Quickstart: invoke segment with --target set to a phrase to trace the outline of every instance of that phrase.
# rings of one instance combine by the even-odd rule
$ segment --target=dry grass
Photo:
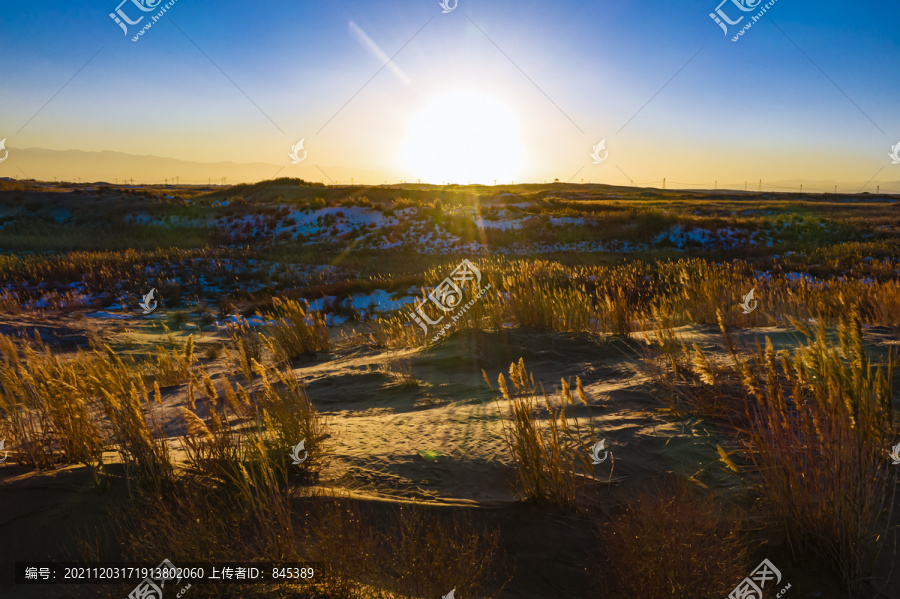
[[[319,312],[313,313],[306,313],[298,300],[274,298],[274,311],[266,313],[264,318],[274,321],[266,327],[268,335],[267,339],[269,348],[278,359],[288,361],[306,354],[330,350],[330,344],[327,327],[323,316]]]
[[[503,587],[499,532],[476,529],[469,521],[459,518],[442,518],[429,513],[424,506],[414,504],[400,506],[385,539],[385,554],[392,557],[387,569],[395,575],[391,588],[402,597],[423,598],[442,597],[455,587],[458,597],[493,597]],[[487,585],[488,581],[501,583],[488,592]]]
[[[94,359],[84,376],[87,392],[98,398],[110,430],[110,434],[125,465],[129,484],[136,482],[138,489],[158,490],[168,487],[172,481],[174,474],[167,444],[158,424],[150,411],[151,397],[138,368],[131,362],[126,362],[109,347],[105,347],[102,351],[94,350]],[[155,385],[156,401],[160,401],[159,387]]]
[[[414,388],[419,386],[419,380],[414,376],[411,364],[409,360],[405,358],[389,357],[384,360],[380,365],[380,371],[395,382],[398,385],[403,388]]]
[[[277,596],[328,599],[371,599],[430,598],[442,596],[455,587],[459,597],[494,597],[505,583],[505,565],[498,531],[478,527],[464,517],[439,517],[421,505],[403,506],[389,513],[378,525],[360,509],[360,503],[333,493],[323,492],[313,495],[293,489],[278,474],[277,465],[265,459],[265,447],[256,443],[253,459],[227,487],[211,487],[202,479],[183,478],[169,494],[146,494],[137,498],[125,514],[117,516],[115,530],[124,559],[150,562],[165,554],[174,563],[197,561],[238,561],[273,560],[318,562],[314,581],[303,586],[267,584],[244,587],[207,587],[198,597],[266,597]],[[97,559],[96,549],[88,547],[92,559]]]
[[[850,598],[859,596],[861,583],[870,573],[872,565],[887,536],[886,527],[896,491],[897,475],[884,454],[898,431],[891,403],[893,360],[874,365],[864,349],[859,315],[856,310],[839,324],[837,344],[829,340],[824,323],[814,332],[798,324],[809,342],[791,355],[784,350],[777,356],[768,339],[765,348],[758,347],[749,362],[740,364],[745,389],[756,401],[748,405],[750,459],[759,473],[761,494],[768,498],[789,534],[794,551],[811,550],[834,566],[845,582]]]
[[[426,343],[422,336],[422,330],[416,326],[408,314],[399,316],[381,317],[373,321],[370,332],[365,340],[378,348],[396,348],[415,347]]]
[[[225,486],[211,486],[207,480],[188,477],[181,478],[175,487],[165,494],[143,494],[133,500],[126,510],[112,515],[113,533],[119,544],[116,558],[152,563],[164,556],[177,565],[187,562],[251,562],[265,560],[298,562],[305,559],[297,542],[290,510],[290,489],[280,483],[273,469],[264,461],[253,461],[253,467],[243,468],[238,477]],[[190,594],[199,597],[233,598],[294,597],[314,597],[313,589],[307,586],[292,589],[280,582],[245,586],[194,585]],[[123,596],[120,592],[107,594],[109,598]]]
[[[84,463],[97,472],[102,467],[101,453],[108,438],[119,451],[129,476],[129,482],[152,488],[160,488],[172,481],[172,471],[167,447],[149,410],[152,401],[139,364],[130,360],[124,360],[108,347],[65,360],[53,355],[50,349],[38,341],[39,352],[28,346],[20,348],[9,338],[0,337],[3,361],[0,365],[0,413],[5,428],[12,430],[16,459],[42,469],[59,462]]]
[[[780,520],[796,555],[812,552],[840,573],[849,597],[858,597],[882,547],[890,537],[887,530],[896,493],[897,476],[885,454],[899,431],[892,405],[893,351],[884,363],[874,363],[865,350],[859,309],[854,305],[832,335],[822,318],[814,331],[794,320],[794,325],[808,340],[792,353],[784,349],[777,353],[767,337],[765,345],[743,350],[736,347],[723,317],[719,319],[726,351],[731,355],[732,365],[715,365],[696,344],[678,347],[671,332],[658,331],[656,339],[663,339],[653,370],[672,408],[719,421],[746,455],[752,468],[742,470],[720,447],[720,456],[729,468],[751,477],[757,490]]]
[[[506,409],[497,400],[503,421],[504,439],[515,464],[517,489],[523,498],[541,505],[549,505],[572,509],[577,507],[588,485],[593,479],[593,468],[588,452],[597,439],[593,419],[588,415],[584,424],[576,412],[577,406],[568,383],[563,379],[557,400],[551,400],[541,385],[536,387],[533,378],[526,370],[521,358],[518,364],[512,363],[510,367],[510,380],[515,390],[511,392],[505,377],[500,373],[498,381]],[[581,405],[587,406],[586,399],[580,380],[576,378],[576,391]]]
[[[312,561],[328,564],[317,586],[324,598],[359,599],[390,599],[393,595],[377,586],[384,578],[383,564],[385,557],[381,550],[381,533],[360,510],[359,504],[333,492],[322,492],[318,501],[309,503],[302,542],[308,553],[308,558]]]
[[[373,524],[371,518],[362,511],[358,503],[332,493],[320,497],[311,508],[306,543],[311,548],[310,559],[328,564],[327,577],[320,587],[324,597],[363,599],[414,598],[428,599],[444,596],[454,587],[458,597],[494,597],[505,585],[505,557],[500,547],[501,543],[498,531],[478,527],[463,516],[439,516],[430,508],[416,504],[404,505],[387,515],[380,527]]]
[[[628,336],[644,324],[652,326],[664,320],[668,328],[691,324],[718,324],[721,320],[728,328],[788,325],[791,318],[804,321],[810,318],[838,319],[846,312],[848,297],[857,304],[864,325],[900,326],[900,284],[894,274],[900,266],[896,261],[849,263],[843,255],[815,279],[776,269],[761,277],[753,265],[739,261],[718,264],[702,259],[683,259],[676,261],[631,261],[615,266],[568,265],[549,261],[490,257],[476,260],[482,275],[482,286],[490,283],[493,287],[454,324],[452,330],[465,329],[488,330],[509,326],[545,330]],[[413,347],[427,344],[441,326],[432,326],[425,334],[404,309],[400,314],[382,316],[373,324],[372,341],[377,347]],[[453,268],[445,264],[422,275],[428,287],[437,285]],[[737,304],[753,288],[760,307],[750,314],[743,314]]]
[[[162,345],[157,345],[153,367],[149,368],[146,378],[155,382],[162,387],[186,383],[191,379],[193,366],[195,361],[193,335],[189,336],[182,350],[180,352],[174,339],[169,333],[168,337],[170,350]]]
[[[597,539],[602,560],[588,568],[598,597],[614,599],[720,599],[726,596],[747,572],[748,550],[741,537],[739,521],[724,514],[712,497],[704,497],[686,482],[673,479],[639,495],[618,515],[597,530]]]
[[[262,351],[265,345],[261,334],[244,319],[229,328],[229,336],[233,348],[233,352],[226,347],[223,348],[228,358],[239,373],[243,374],[245,381],[253,381],[253,363],[262,363],[263,359]]]
[[[76,363],[67,363],[52,355],[50,349],[37,340],[38,351],[27,345],[20,348],[12,339],[0,336],[0,422],[10,434],[12,445],[22,448],[13,454],[13,459],[40,469],[49,468],[59,461],[83,463],[91,467],[97,467],[106,435],[92,416],[92,398],[87,394],[80,376],[82,368],[76,368]]]
[[[274,368],[265,368],[257,364],[256,369],[261,381],[254,398],[260,412],[260,418],[266,432],[261,441],[264,445],[272,461],[282,473],[297,473],[305,478],[315,478],[325,463],[328,447],[327,424],[314,407],[306,393],[305,386],[294,376],[293,371]],[[300,441],[304,441],[308,457],[299,465],[293,464],[288,454]]]

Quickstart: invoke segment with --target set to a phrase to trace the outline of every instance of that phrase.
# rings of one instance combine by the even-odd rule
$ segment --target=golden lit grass
[[[900,326],[900,282],[893,273],[899,267],[895,262],[881,263],[859,262],[849,270],[859,270],[860,277],[832,278],[813,280],[776,270],[769,275],[757,275],[749,264],[738,261],[718,264],[701,259],[644,262],[631,261],[615,266],[572,266],[550,261],[488,257],[474,261],[482,273],[482,287],[490,283],[492,287],[450,329],[488,330],[509,326],[553,331],[594,333],[627,336],[647,323],[651,326],[664,317],[668,327],[696,324],[717,324],[721,319],[727,327],[752,327],[788,324],[789,319],[825,318],[833,321],[845,314],[850,297],[858,305],[863,324]],[[427,344],[448,319],[424,332],[409,316],[409,309],[382,317],[373,322],[372,341],[379,347],[407,347]],[[442,265],[423,274],[427,286],[435,286],[451,273],[453,265]],[[759,308],[745,315],[737,304],[753,288]],[[433,318],[444,314],[425,303]],[[473,298],[474,288],[468,288],[464,299]]]
[[[18,255],[8,254],[0,255],[0,278],[12,281],[82,281],[90,287],[103,288],[113,288],[117,285],[133,289],[143,289],[147,284],[146,267],[162,264],[188,263],[196,273],[199,264],[206,275],[219,278],[233,278],[234,274],[222,259],[245,259],[253,256],[247,248],[211,248],[189,249],[165,248],[152,250],[92,251],[76,251],[50,255]]]
[[[192,408],[197,394],[205,408],[206,418],[202,418],[191,409],[181,408],[186,433],[182,439],[190,463],[195,470],[213,478],[236,477],[257,446],[265,448],[267,459],[280,476],[297,475],[306,478],[314,478],[325,463],[327,426],[307,396],[305,388],[290,369],[262,365],[250,357],[249,371],[238,370],[237,376],[243,375],[243,383],[220,378],[221,393],[203,367],[191,383],[190,392]],[[291,449],[303,440],[307,458],[300,464],[293,464],[289,457]],[[253,421],[255,432],[249,432],[237,425],[242,418]]]
[[[673,479],[641,493],[612,518],[597,529],[599,559],[588,568],[597,597],[613,599],[720,599],[728,594],[748,571],[748,549],[740,534],[740,521],[723,513],[712,497],[705,497],[683,480]]]
[[[575,401],[568,383],[562,379],[557,399],[550,399],[542,385],[537,386],[521,360],[511,364],[509,373],[513,391],[502,374],[497,378],[504,402],[497,401],[503,420],[504,439],[515,465],[516,475],[516,487],[522,497],[539,505],[549,505],[572,509],[577,508],[584,491],[593,479],[593,468],[588,452],[596,440],[593,420],[589,415],[583,425],[577,414]],[[580,379],[576,379],[576,391],[581,405],[588,406]]]
[[[261,333],[249,324],[247,319],[243,319],[229,328],[229,335],[232,346],[230,351],[226,345],[224,349],[226,355],[233,365],[244,377],[248,382],[253,380],[253,362],[262,363],[263,359],[262,353],[264,342]]]
[[[320,312],[307,313],[299,301],[290,299],[282,299],[275,297],[274,302],[274,311],[265,314],[264,318],[273,322],[266,326],[267,332],[267,337],[270,341],[269,348],[278,359],[288,361],[306,354],[330,350],[330,344],[327,327],[324,318]]]
[[[94,350],[94,360],[85,363],[85,371],[82,375],[88,394],[98,399],[113,441],[125,465],[129,484],[133,481],[141,488],[161,489],[171,483],[173,475],[168,446],[154,417],[150,413],[151,397],[140,371],[133,362],[126,362],[107,346],[101,350]],[[155,399],[159,403],[161,399],[158,385],[154,385]],[[47,398],[47,403],[52,403],[53,398]]]
[[[265,369],[261,366],[255,365],[261,382],[253,398],[260,412],[265,432],[262,441],[274,463],[278,464],[283,472],[293,472],[300,473],[305,477],[315,477],[324,465],[326,453],[327,426],[324,420],[315,409],[306,393],[305,386],[294,376],[293,371],[274,368]],[[305,449],[309,456],[299,465],[295,465],[289,457],[289,451],[301,441],[305,441]]]
[[[160,437],[155,421],[147,412],[152,399],[144,380],[141,366],[130,360],[124,360],[108,347],[63,360],[37,339],[38,351],[27,345],[20,348],[9,338],[0,336],[0,348],[3,358],[0,368],[0,416],[13,434],[12,442],[21,448],[16,459],[41,469],[51,467],[57,462],[84,463],[97,472],[101,466],[101,453],[108,438],[119,451],[131,481],[141,486],[159,487],[169,483],[172,474],[167,445]],[[160,392],[155,386],[157,400]]]
[[[406,358],[388,357],[380,364],[380,371],[399,385],[404,388],[411,388],[418,387],[420,383],[413,373],[410,361]]]
[[[162,387],[186,383],[190,380],[193,365],[195,360],[193,335],[190,335],[184,345],[183,349],[179,352],[174,338],[169,334],[168,339],[171,350],[162,345],[157,345],[153,365],[147,373],[147,378]]]
[[[792,355],[786,351],[776,353],[768,339],[765,348],[758,347],[749,361],[740,365],[745,390],[757,401],[748,405],[750,459],[759,474],[761,494],[768,498],[789,534],[792,546],[796,551],[811,550],[837,568],[852,598],[859,596],[861,583],[871,572],[871,568],[887,537],[888,514],[896,493],[897,476],[885,453],[898,431],[892,405],[893,354],[887,363],[874,364],[864,350],[859,314],[855,310],[838,325],[838,343],[829,340],[823,322],[814,332],[797,323],[809,341]]]
[[[161,403],[161,386],[186,383],[188,406],[182,410],[186,433],[182,441],[193,468],[217,478],[235,472],[246,453],[245,443],[233,425],[239,418],[254,418],[268,452],[277,457],[282,474],[287,471],[288,451],[305,438],[309,459],[291,471],[313,476],[321,467],[324,450],[325,427],[301,385],[290,370],[261,366],[246,349],[247,326],[235,352],[244,383],[220,380],[220,391],[194,356],[193,336],[189,336],[182,349],[158,346],[151,363],[121,356],[107,346],[64,358],[56,355],[37,338],[36,348],[0,335],[0,424],[10,435],[7,446],[14,447],[13,459],[43,469],[58,463],[84,463],[97,472],[102,467],[101,453],[110,443],[119,451],[130,481],[140,487],[157,488],[171,483],[174,473],[169,450],[154,413],[153,405]],[[203,420],[196,413],[198,396],[207,410]]]
[[[374,346],[380,348],[397,348],[418,346],[423,343],[422,331],[418,326],[414,326],[410,316],[405,313],[399,316],[387,316],[379,318],[374,322],[368,335],[361,338],[366,342],[370,343]]]
[[[898,478],[885,454],[899,430],[892,403],[893,352],[885,363],[873,363],[863,345],[860,311],[854,306],[840,322],[831,338],[823,319],[813,331],[796,320],[794,324],[808,341],[792,353],[784,349],[777,353],[767,338],[765,345],[742,351],[736,347],[723,320],[720,324],[726,349],[732,356],[732,366],[715,366],[697,345],[665,348],[659,353],[672,368],[659,367],[655,372],[673,408],[720,420],[746,453],[753,468],[743,472],[720,446],[720,458],[732,469],[753,477],[757,490],[778,517],[795,552],[811,552],[832,565],[841,576],[851,597],[857,597],[878,553],[884,545]],[[656,337],[666,339],[667,333],[660,331]]]
[[[103,447],[104,434],[91,415],[91,399],[86,393],[76,366],[64,362],[37,339],[38,350],[26,345],[20,349],[12,339],[0,335],[0,420],[11,435],[10,441],[17,442],[23,449],[12,458],[40,469],[48,468],[58,461],[80,462],[95,468]]]

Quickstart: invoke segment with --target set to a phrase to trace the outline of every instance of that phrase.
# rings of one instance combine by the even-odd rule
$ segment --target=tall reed
[[[897,476],[885,454],[898,430],[892,402],[893,352],[885,363],[873,363],[864,347],[859,310],[855,307],[838,325],[836,343],[830,340],[823,320],[813,332],[801,323],[794,323],[809,341],[792,354],[786,351],[776,353],[768,339],[764,348],[758,346],[748,363],[739,363],[744,387],[755,402],[748,404],[750,458],[760,476],[760,492],[769,499],[787,531],[794,551],[809,549],[831,563],[842,576],[850,597],[860,597],[861,586],[887,537],[885,528],[896,492]]]
[[[570,509],[577,508],[584,491],[593,477],[593,467],[589,456],[592,445],[597,441],[593,419],[588,412],[587,418],[578,418],[578,407],[587,408],[587,401],[580,379],[576,378],[576,391],[580,403],[576,404],[568,383],[562,379],[557,400],[551,399],[541,385],[537,386],[521,360],[510,365],[509,379],[514,388],[513,392],[502,373],[497,377],[505,408],[497,400],[503,422],[504,440],[515,465],[517,489],[523,498],[541,505],[547,504]]]

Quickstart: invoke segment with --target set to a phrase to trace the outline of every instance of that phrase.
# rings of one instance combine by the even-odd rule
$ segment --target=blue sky
[[[882,1],[864,4],[780,0],[735,43],[709,18],[719,1],[657,2],[523,2],[460,0],[454,11],[443,15],[437,0],[260,2],[180,0],[135,43],[109,17],[119,0],[82,2],[5,0],[1,7],[0,134],[9,149],[107,150],[196,161],[264,162],[286,167],[280,174],[320,179],[313,165],[359,172],[360,179],[416,179],[417,170],[438,178],[445,163],[461,160],[453,174],[465,172],[466,143],[410,146],[424,115],[441,99],[472,91],[484,99],[485,119],[501,118],[515,129],[465,131],[472,114],[447,115],[470,147],[486,148],[498,160],[477,171],[524,181],[581,179],[611,183],[661,181],[732,184],[743,181],[788,179],[866,181],[881,169],[876,180],[900,180],[900,165],[892,165],[887,153],[900,137],[899,5]],[[395,61],[366,84],[385,63],[358,34],[362,32],[389,57],[405,45]],[[292,166],[286,152],[303,137],[310,159]],[[587,154],[604,137],[610,158],[595,165]],[[734,33],[758,10],[742,14],[729,0],[722,9],[734,17],[747,14]],[[143,14],[128,1],[122,8],[133,18]]]

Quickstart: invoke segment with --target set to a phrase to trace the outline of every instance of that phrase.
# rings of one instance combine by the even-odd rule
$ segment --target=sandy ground
[[[739,501],[744,488],[721,467],[716,455],[716,430],[698,419],[677,419],[653,396],[651,383],[638,364],[637,341],[600,340],[582,335],[500,331],[485,333],[455,332],[437,347],[404,351],[381,351],[362,347],[296,362],[296,373],[307,385],[308,394],[330,424],[331,460],[322,474],[321,484],[345,488],[369,509],[379,511],[399,501],[417,500],[440,510],[458,511],[502,531],[505,551],[513,560],[513,576],[502,598],[588,597],[590,590],[584,570],[597,546],[585,521],[528,507],[520,502],[511,485],[512,468],[502,435],[496,378],[521,357],[536,380],[555,392],[561,378],[582,380],[590,406],[578,408],[581,416],[591,413],[613,456],[596,468],[601,513],[626,500],[627,495],[666,473],[678,473]],[[74,465],[41,475],[12,464],[0,465],[0,560],[4,570],[0,591],[3,597],[65,597],[65,587],[45,587],[40,593],[8,588],[6,573],[14,560],[64,558],[89,531],[102,524],[105,512],[124,498],[127,491],[119,481],[104,495],[93,489],[87,469]],[[837,598],[834,581],[791,559],[785,548],[774,543],[759,556],[776,556],[799,597]],[[184,458],[176,438],[181,424],[176,409],[187,402],[182,388],[169,388],[158,414],[170,436],[176,459]],[[715,355],[724,354],[715,327],[691,327],[679,331]],[[744,331],[740,345],[769,335],[777,348],[795,345],[797,334],[775,329]],[[406,361],[417,384],[409,385],[383,366],[392,361]],[[483,380],[482,369],[488,374],[494,390]],[[736,584],[747,573],[735,573]]]

